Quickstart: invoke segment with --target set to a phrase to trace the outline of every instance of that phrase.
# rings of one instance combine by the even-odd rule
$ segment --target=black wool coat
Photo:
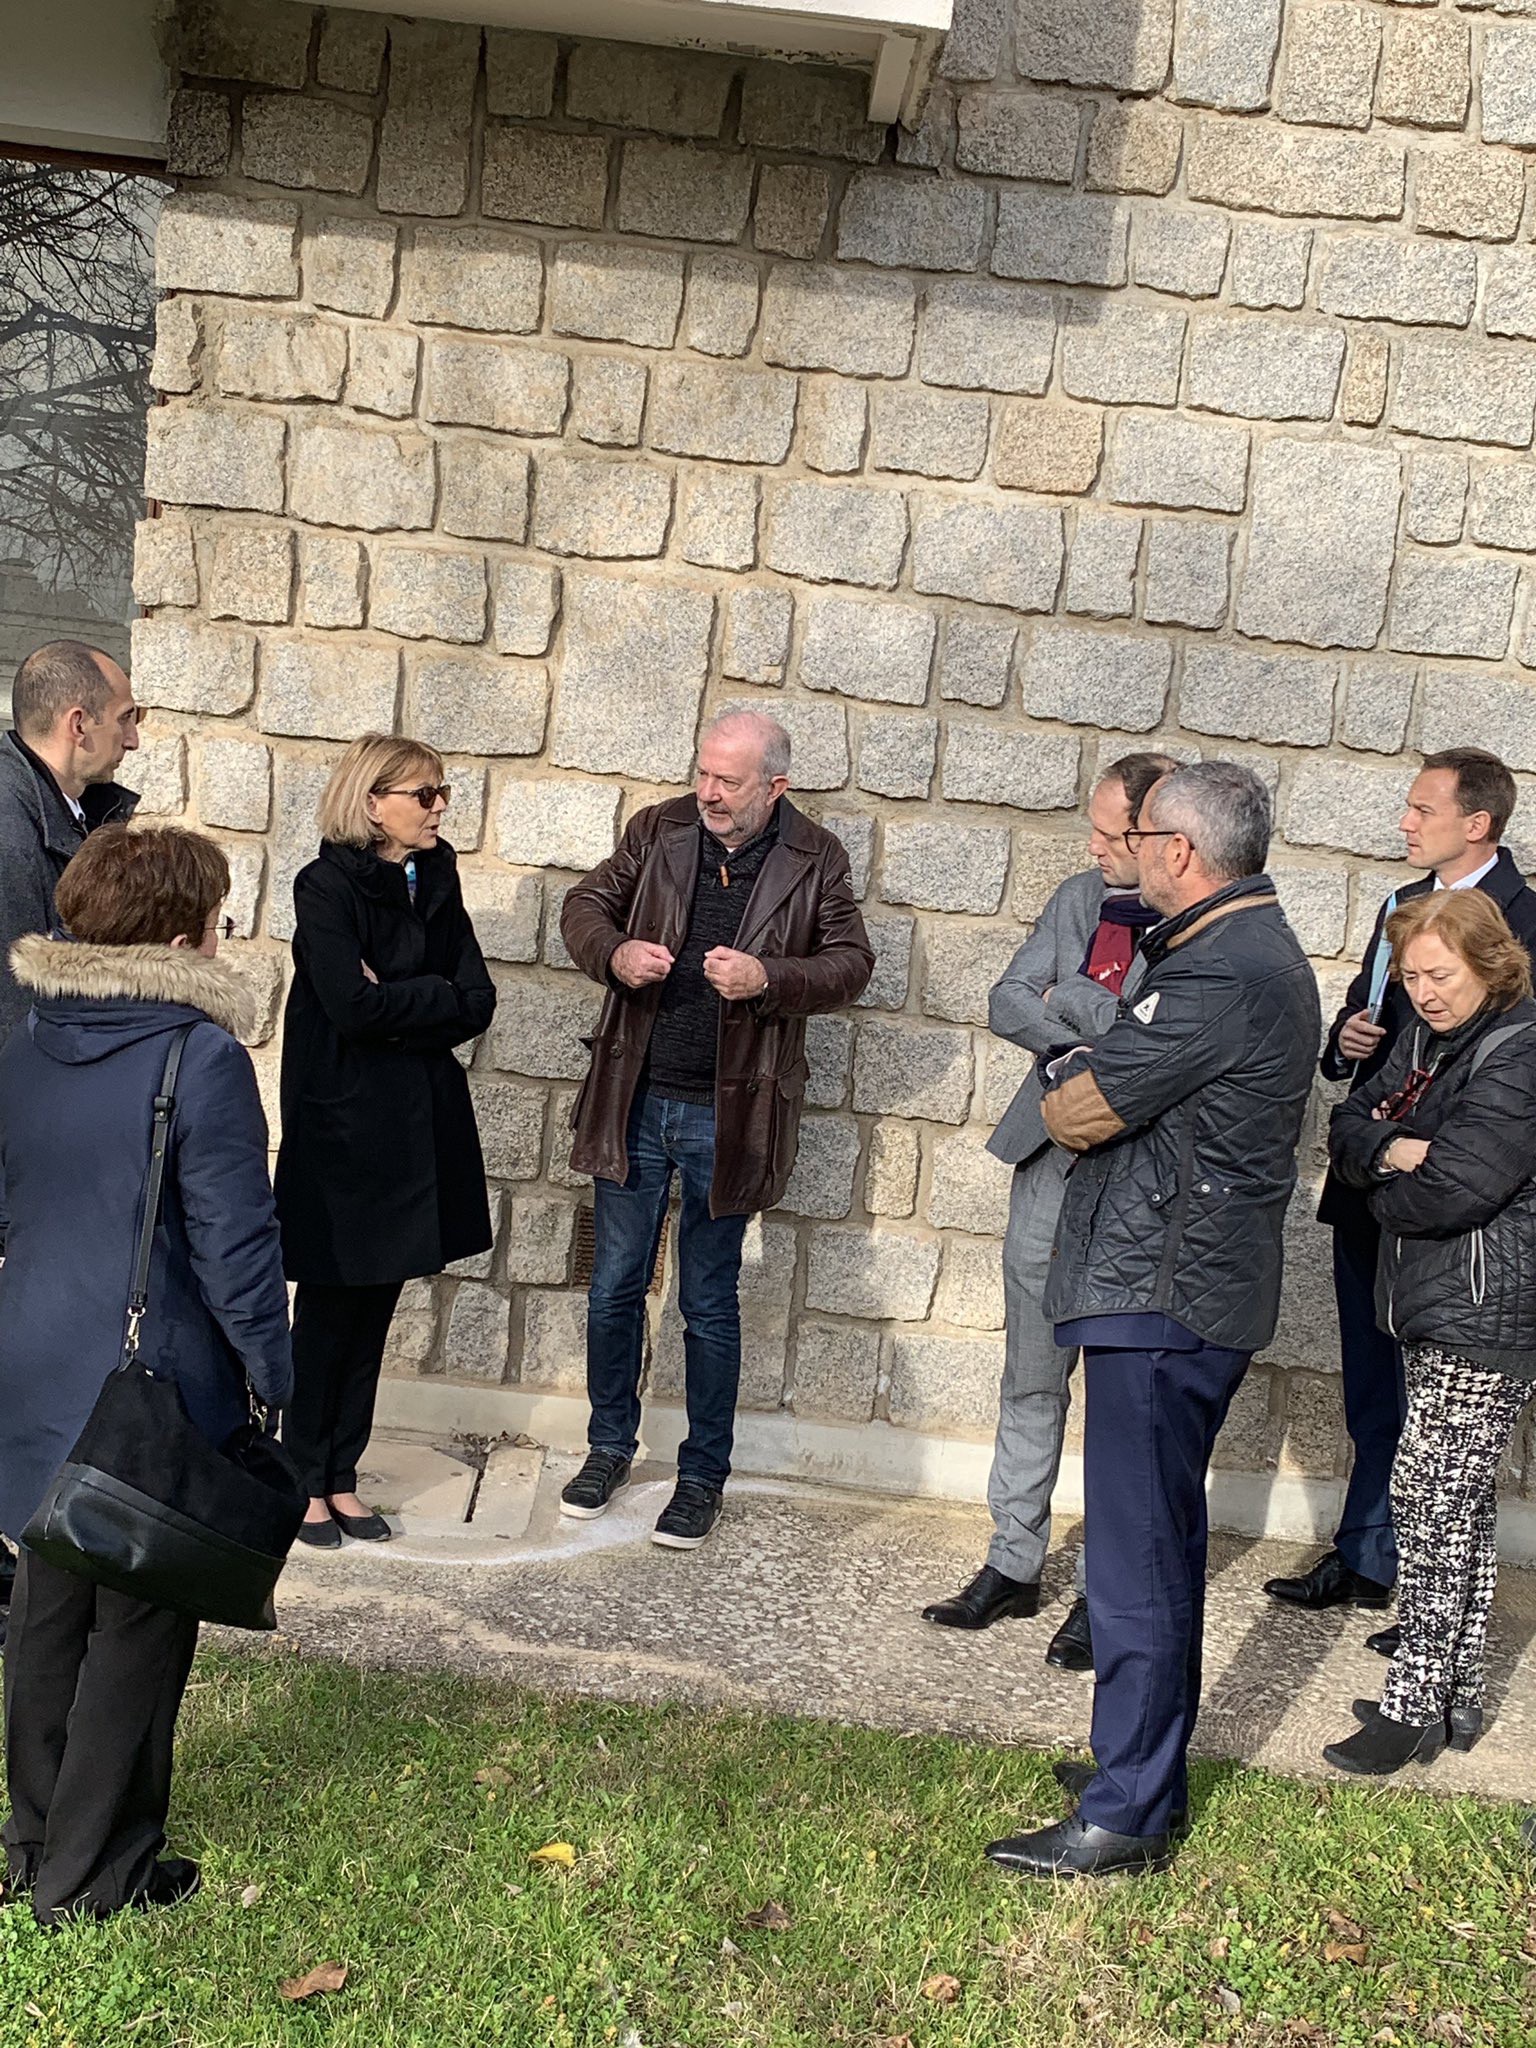
[[[366,1287],[422,1277],[491,1246],[492,1237],[482,1157],[467,1078],[452,1049],[481,1035],[491,1021],[497,996],[464,905],[451,845],[418,854],[417,902],[411,905],[403,866],[380,859],[373,851],[328,842],[295,880],[294,978],[286,1009],[281,1074],[282,1137],[275,1179],[286,1275],[299,1283]]]
[[[1437,1346],[1513,1377],[1536,1380],[1536,1003],[1526,998],[1504,1012],[1490,1011],[1442,1038],[1417,1021],[1402,1033],[1384,1067],[1332,1113],[1329,1148],[1335,1172],[1347,1186],[1364,1191],[1382,1234],[1376,1289],[1377,1323],[1405,1343]],[[1422,1097],[1402,1120],[1378,1122],[1371,1113],[1419,1067],[1436,1069]],[[1398,1135],[1427,1139],[1431,1149],[1415,1172],[1384,1172],[1382,1157]]]

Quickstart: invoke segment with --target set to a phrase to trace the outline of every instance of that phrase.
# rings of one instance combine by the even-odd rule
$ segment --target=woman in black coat
[[[300,1539],[316,1547],[337,1548],[343,1533],[366,1540],[387,1539],[389,1526],[356,1497],[357,1465],[368,1441],[385,1341],[403,1283],[490,1247],[492,1236],[481,1151],[466,1077],[452,1052],[487,1029],[497,998],[462,899],[454,850],[438,833],[449,796],[439,755],[410,739],[368,735],[348,748],[321,799],[321,854],[295,878],[295,974],[286,1009],[281,1074],[282,1137],[275,1179],[285,1271],[297,1285],[294,1320],[295,1390],[283,1437],[312,1499]]]
[[[142,1364],[177,1384],[192,1422],[216,1446],[250,1420],[248,1386],[269,1409],[287,1401],[292,1380],[286,1299],[267,1163],[267,1133],[251,1059],[239,1041],[253,1022],[248,984],[214,957],[230,870],[218,846],[194,832],[106,827],[91,835],[60,878],[56,908],[70,938],[24,937],[12,951],[13,972],[34,1005],[0,1052],[0,1219],[5,1251],[0,1293],[0,1530],[20,1539],[120,1360],[150,1155],[153,1107],[174,1035],[185,1032],[139,1355]],[[7,1765],[11,1813],[4,1830],[8,1884],[30,1892],[38,1921],[104,1917],[127,1906],[171,1905],[197,1888],[196,1864],[164,1856],[174,1728],[198,1633],[195,1620],[70,1574],[22,1549],[6,1653]]]
[[[1388,919],[1393,973],[1402,979],[1419,1022],[1403,1031],[1383,1071],[1334,1111],[1330,1134],[1332,1164],[1345,1182],[1365,1189],[1383,1234],[1377,1280],[1377,1321],[1403,1344],[1409,1407],[1390,1481],[1399,1557],[1400,1642],[1378,1705],[1356,1702],[1359,1732],[1323,1751],[1328,1762],[1357,1774],[1382,1775],[1450,1746],[1469,1749],[1481,1730],[1486,1632],[1496,1577],[1496,1484],[1502,1458],[1536,1382],[1536,1014],[1529,957],[1490,897],[1476,890],[1443,890],[1418,897]]]

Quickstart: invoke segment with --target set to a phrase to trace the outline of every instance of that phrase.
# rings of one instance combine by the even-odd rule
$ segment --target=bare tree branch
[[[153,345],[152,239],[162,188],[154,181],[125,174],[0,160],[0,558],[25,559],[42,582],[113,602],[128,581],[133,523],[141,507],[145,416],[150,399],[148,368]]]

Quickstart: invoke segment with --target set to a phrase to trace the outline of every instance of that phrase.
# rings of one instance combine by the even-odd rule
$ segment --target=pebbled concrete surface
[[[305,1652],[400,1668],[445,1667],[536,1687],[641,1702],[677,1700],[1063,1749],[1087,1744],[1092,1680],[1049,1670],[1041,1655],[1068,1602],[1076,1527],[1058,1528],[1040,1616],[969,1636],[922,1623],[921,1605],[959,1586],[983,1559],[989,1525],[984,1511],[747,1481],[732,1484],[723,1520],[702,1550],[681,1554],[651,1544],[648,1531],[670,1492],[670,1473],[643,1468],[606,1518],[585,1524],[558,1517],[557,1491],[578,1461],[549,1453],[520,1461],[530,1496],[522,1538],[495,1542],[492,1562],[452,1543],[446,1560],[418,1541],[295,1555],[279,1587],[280,1629]],[[1310,1778],[1331,1778],[1320,1745],[1351,1731],[1350,1700],[1377,1694],[1385,1665],[1363,1642],[1387,1617],[1343,1611],[1311,1616],[1278,1608],[1261,1593],[1261,1581],[1316,1554],[1289,1545],[1214,1539],[1207,1617],[1206,1694],[1196,1749]],[[1536,1574],[1504,1570],[1491,1644],[1491,1727],[1472,1753],[1409,1768],[1396,1782],[1536,1802]],[[497,1519],[513,1527],[503,1490]]]

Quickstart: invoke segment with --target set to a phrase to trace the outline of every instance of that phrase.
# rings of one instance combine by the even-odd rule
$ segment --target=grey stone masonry
[[[134,686],[151,714],[132,773],[150,815],[204,826],[231,849],[239,953],[269,1017],[254,1060],[274,1113],[294,873],[314,853],[318,797],[351,737],[408,731],[444,753],[465,894],[500,991],[494,1028],[465,1050],[500,1232],[495,1254],[412,1285],[389,1368],[559,1401],[580,1401],[585,1300],[573,1260],[592,1190],[570,1167],[570,1117],[604,991],[574,968],[558,930],[565,895],[643,808],[689,790],[703,725],[729,705],[770,710],[790,734],[792,797],[842,842],[878,959],[864,1000],[807,1024],[806,1131],[785,1206],[749,1233],[743,1402],[847,1433],[840,1470],[911,1432],[984,1444],[995,1417],[1008,1175],[983,1147],[1031,1061],[986,1029],[990,989],[1055,889],[1088,862],[1083,802],[1110,761],[1136,747],[1251,763],[1276,799],[1275,875],[1332,1011],[1375,905],[1402,876],[1401,802],[1425,749],[1491,745],[1536,789],[1536,239],[1536,7],[1504,0],[963,0],[914,126],[871,124],[868,68],[581,36],[568,25],[505,25],[264,0],[178,0],[166,40],[172,74],[145,487],[134,574]],[[1218,1449],[1223,1465],[1337,1482],[1346,1465],[1325,1238],[1313,1221],[1325,1105],[1318,1103],[1288,1238],[1287,1340]],[[656,1392],[670,1402],[682,1387],[674,1245],[656,1315]],[[1536,828],[1516,815],[1510,846],[1536,861]]]

